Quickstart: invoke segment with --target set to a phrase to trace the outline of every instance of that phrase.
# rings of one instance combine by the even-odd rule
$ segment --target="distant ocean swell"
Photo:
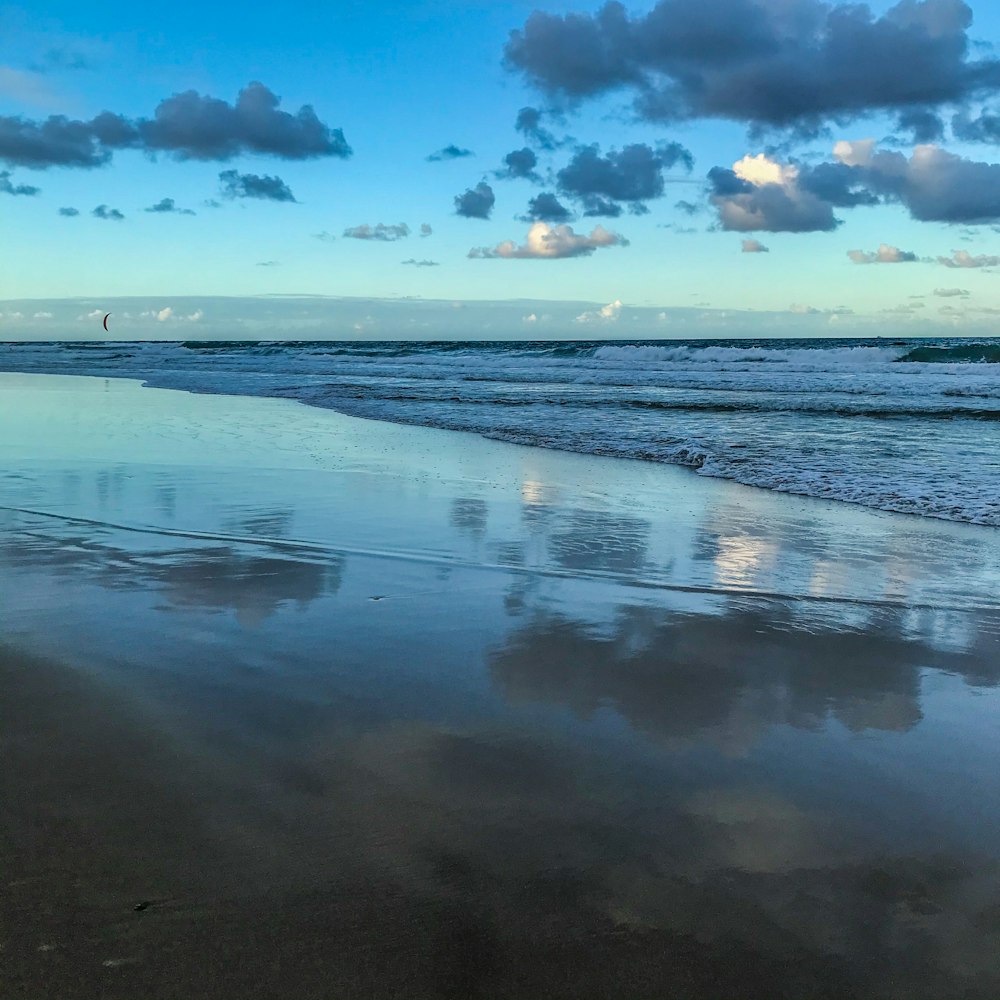
[[[306,342],[65,343],[0,345],[0,369],[141,378],[153,385],[194,391],[285,397],[363,417],[468,431],[515,443],[689,466],[699,473],[774,490],[849,502],[889,510],[1000,527],[1000,340],[796,340],[798,341],[442,343]]]

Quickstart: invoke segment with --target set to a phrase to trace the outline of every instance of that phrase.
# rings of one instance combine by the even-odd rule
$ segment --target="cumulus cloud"
[[[993,144],[1000,143],[1000,113],[991,109],[982,109],[977,116],[971,117],[967,111],[960,112],[953,116],[951,124],[955,137],[966,142],[983,142]]]
[[[944,123],[939,115],[929,109],[911,108],[902,111],[897,117],[896,132],[910,132],[910,139],[913,144],[922,144],[931,143],[941,140],[944,136]]]
[[[851,184],[864,186],[876,197],[903,204],[916,220],[952,223],[980,223],[1000,220],[1000,164],[969,160],[932,145],[917,146],[910,157],[895,151],[879,151],[871,139],[854,142],[842,141],[834,146],[834,156],[841,169],[837,174],[835,165],[828,165],[826,175],[832,180],[838,177],[842,188]]]
[[[716,167],[709,170],[710,200],[717,211],[722,228],[731,231],[805,232],[834,230],[839,223],[833,214],[833,206],[809,190],[801,183],[799,167],[793,165],[781,164],[763,154],[747,155],[728,169]]]
[[[917,221],[977,224],[1000,221],[1000,164],[971,161],[933,145],[917,145],[910,156],[897,151],[880,151],[872,139],[838,142],[834,145],[834,161],[810,165],[779,162],[764,154],[743,157],[731,170],[718,167],[709,170],[710,196],[724,229],[803,232],[833,230],[840,222],[833,209],[890,203],[902,204]]]
[[[550,151],[558,148],[561,144],[550,131],[541,125],[543,114],[541,110],[531,107],[523,107],[519,111],[515,121],[515,128],[538,147]]]
[[[239,93],[234,104],[192,91],[176,94],[160,102],[151,119],[131,119],[106,111],[89,120],[73,120],[57,115],[38,122],[16,116],[0,116],[0,161],[42,169],[53,166],[94,168],[108,163],[115,149],[136,148],[152,153],[161,152],[179,159],[226,160],[245,153],[259,153],[293,160],[326,157],[347,158],[352,152],[340,129],[334,129],[322,123],[308,104],[294,114],[279,109],[280,98],[259,82],[252,82]]]
[[[529,221],[564,222],[571,221],[574,217],[573,213],[559,201],[555,194],[548,192],[542,192],[530,199],[523,221]]]
[[[170,213],[186,215],[195,215],[196,213],[190,209],[177,207],[173,198],[165,197],[158,202],[150,206],[143,210],[150,213]]]
[[[657,121],[705,117],[729,119],[757,126],[797,126],[812,131],[826,117],[843,121],[871,112],[959,103],[1000,83],[1000,63],[990,54],[978,59],[970,56],[971,10],[960,0],[902,0],[877,16],[867,4],[833,4],[820,0],[723,0],[709,5],[702,0],[661,0],[646,14],[631,16],[620,2],[608,2],[595,14],[533,12],[522,29],[512,32],[505,49],[506,64],[545,92],[578,101],[622,88],[633,91],[639,115]]]
[[[641,207],[645,201],[663,196],[664,188],[663,171],[679,163],[690,171],[693,161],[690,152],[678,143],[666,143],[654,148],[644,143],[627,145],[620,151],[612,150],[602,157],[598,144],[578,148],[568,165],[557,173],[557,182],[561,192],[582,202],[585,215],[620,216],[622,202]]]
[[[407,237],[410,233],[409,227],[404,223],[393,225],[387,225],[383,223],[379,223],[374,226],[364,224],[344,229],[343,236],[347,238],[384,242],[394,242]]]
[[[293,193],[280,177],[268,175],[240,174],[234,168],[219,173],[222,196],[231,199],[241,199],[245,198],[267,200],[282,202],[296,202]]]
[[[953,297],[966,297],[970,294],[968,290],[959,288],[935,288],[933,294],[938,297],[944,297],[948,298]]]
[[[118,209],[110,208],[105,204],[101,204],[93,209],[91,214],[95,217],[103,220],[120,221],[126,217]]]
[[[459,147],[453,144],[451,144],[425,157],[428,162],[438,162],[474,156],[474,154],[471,150]]]
[[[1000,256],[988,255],[973,255],[964,250],[955,250],[951,257],[939,256],[937,259],[938,263],[950,268],[974,269],[979,268],[988,268],[1000,266]]]
[[[504,167],[494,173],[498,179],[522,179],[539,180],[538,176],[535,171],[538,162],[538,158],[534,151],[527,147],[512,151],[504,157]]]
[[[289,159],[304,159],[326,157],[348,157],[352,152],[340,129],[332,129],[320,121],[312,107],[306,104],[294,114],[280,110],[280,98],[261,83],[254,81],[240,91],[234,104],[190,90],[167,98],[158,105],[151,120],[140,121],[136,126],[142,147],[149,151],[164,151],[180,159],[222,160],[246,153],[259,153]]]
[[[574,322],[583,324],[592,323],[605,323],[616,322],[619,318],[623,305],[620,299],[615,301],[604,306],[598,310],[590,311],[586,311],[575,317]]]
[[[412,258],[402,261],[402,264],[418,267],[433,267],[440,266],[438,262],[427,259],[419,259]]]
[[[856,264],[898,263],[914,262],[918,260],[916,253],[900,250],[899,248],[882,243],[876,251],[848,250],[846,255]]]
[[[431,236],[433,234],[433,230],[431,225],[427,223],[421,223],[419,231],[419,236],[423,238]]]
[[[742,240],[742,252],[753,254],[766,253],[770,252],[768,247],[764,245],[759,241],[752,238]]]
[[[16,196],[35,196],[41,191],[38,187],[22,184],[16,185],[12,182],[10,172],[8,171],[0,171],[0,193],[4,193]]]
[[[330,233],[327,231],[322,231],[318,233],[312,234],[313,238],[325,242],[332,242],[336,240],[335,235]]]
[[[74,217],[80,214],[79,210],[73,207],[61,207],[58,211],[58,215],[65,217]]]
[[[41,169],[56,166],[91,168],[101,166],[109,162],[114,149],[133,145],[136,140],[135,126],[120,116],[105,112],[88,121],[75,121],[62,116],[51,116],[40,123],[20,117],[0,116],[0,160],[12,165]]]
[[[468,218],[489,219],[495,203],[495,195],[491,187],[483,180],[475,188],[471,188],[454,198],[456,214]]]
[[[470,249],[468,257],[481,259],[504,258],[525,258],[556,259],[586,256],[601,248],[616,246],[627,246],[629,242],[625,238],[598,225],[587,235],[575,233],[571,227],[565,224],[552,226],[541,221],[531,225],[524,245],[518,245],[513,241],[505,241],[492,248],[483,247]]]
[[[172,307],[166,307],[156,312],[156,319],[160,322],[165,322],[170,320],[174,315]]]

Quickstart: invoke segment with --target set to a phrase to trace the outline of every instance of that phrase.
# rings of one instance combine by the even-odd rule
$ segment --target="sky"
[[[1000,9],[979,0],[911,0],[867,6],[804,0],[662,0],[626,6],[587,0],[301,4],[274,7],[107,2],[97,6],[41,0],[29,7],[0,6],[0,340],[103,338],[103,314],[117,339],[255,337],[474,338],[991,335],[1000,314]]]

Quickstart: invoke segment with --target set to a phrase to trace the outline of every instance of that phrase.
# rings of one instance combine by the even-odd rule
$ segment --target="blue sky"
[[[0,193],[7,250],[0,279],[0,339],[99,335],[89,313],[111,308],[120,336],[225,336],[266,313],[261,297],[300,295],[298,313],[315,305],[316,335],[407,336],[437,315],[430,305],[405,329],[400,307],[374,318],[379,300],[432,299],[443,317],[460,301],[469,336],[641,336],[992,333],[1000,303],[994,256],[1000,255],[1000,179],[990,102],[1000,88],[989,43],[1000,38],[1000,14],[977,2],[967,32],[958,0],[905,1],[929,43],[961,37],[967,50],[942,70],[927,47],[928,65],[899,65],[891,75],[857,84],[862,96],[846,111],[825,93],[811,117],[764,123],[727,90],[711,108],[685,93],[683,111],[654,115],[638,108],[667,57],[627,51],[619,78],[613,34],[594,3],[351,3],[260,8],[251,5],[101,4],[42,3],[0,8],[0,119],[40,124],[53,115],[85,123],[106,110],[130,122],[152,119],[161,101],[189,90],[233,104],[242,89],[259,80],[291,115],[309,104],[324,127],[342,130],[352,156],[264,154],[243,143],[232,155],[204,158],[173,147],[113,148],[99,167],[30,163],[0,139],[8,185],[39,193]],[[599,159],[629,146],[683,146],[692,161],[662,159],[654,169],[661,182],[649,197],[619,199],[614,214],[586,215],[595,205],[558,178],[582,148],[596,143]],[[897,120],[900,109],[936,114],[947,126],[931,145],[962,160],[936,160],[911,183],[893,180],[915,144]],[[527,202],[542,191],[552,192],[571,215],[572,237],[555,253],[532,256]],[[711,36],[755,37],[740,18],[773,19],[776,0],[702,0],[717,26]],[[659,11],[671,37],[699,29],[685,0],[627,7],[638,37],[650,37],[649,13]],[[224,196],[220,173],[279,180],[295,200]],[[487,218],[457,215],[455,197],[485,181],[495,199]],[[498,179],[505,155],[525,147],[537,155],[536,179]],[[542,109],[542,126],[561,142],[554,151],[514,128],[523,107]],[[851,92],[872,54],[854,66],[834,66],[815,87]],[[899,76],[919,80],[941,70],[945,99],[899,93]],[[851,174],[852,193],[813,195],[828,179],[820,164]],[[958,64],[976,63],[976,85],[954,81]],[[805,16],[828,15],[832,5],[794,0]],[[983,192],[971,208],[941,185]],[[429,162],[427,156],[452,145],[474,154]],[[166,198],[195,214],[145,211]],[[357,239],[381,223],[395,239]],[[282,309],[273,335],[298,330]],[[785,78],[777,89],[779,102],[800,88]],[[774,210],[756,207],[767,192],[784,201]],[[861,146],[834,146],[879,139],[873,159]],[[525,44],[511,56],[510,32],[520,31]],[[954,114],[974,122],[956,136]],[[875,23],[892,5],[877,4],[870,17]],[[891,15],[910,30],[911,12]],[[555,219],[539,223],[547,240]]]

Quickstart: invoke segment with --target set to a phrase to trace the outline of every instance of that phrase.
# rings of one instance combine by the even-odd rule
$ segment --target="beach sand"
[[[1000,993],[1000,535],[992,530],[747,489],[667,466],[522,448],[464,434],[364,421],[282,400],[193,395],[107,379],[5,375],[0,384],[0,997],[7,998],[748,998],[990,998]]]

